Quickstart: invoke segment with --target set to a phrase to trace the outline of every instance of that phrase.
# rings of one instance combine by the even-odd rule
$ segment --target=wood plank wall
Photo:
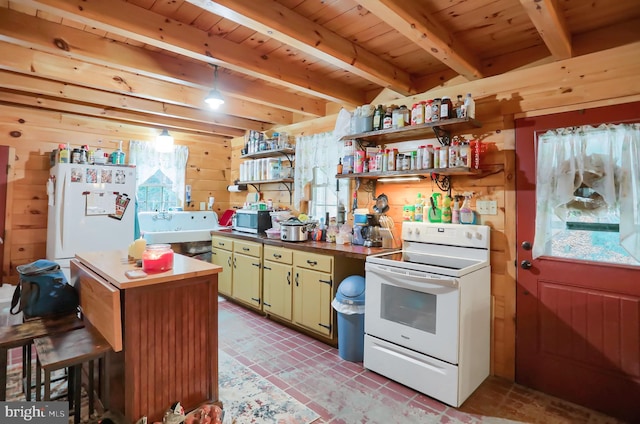
[[[514,380],[515,376],[515,352],[516,224],[515,183],[516,174],[514,118],[532,115],[540,115],[607,105],[627,103],[640,99],[640,42],[626,46],[599,53],[552,63],[535,69],[524,69],[501,76],[461,84],[451,88],[446,85],[414,97],[397,100],[396,104],[410,106],[417,101],[472,92],[476,100],[477,117],[483,124],[482,128],[467,134],[461,134],[467,139],[482,139],[488,150],[482,156],[481,165],[498,165],[501,171],[482,177],[452,177],[453,192],[474,191],[473,209],[478,200],[496,200],[499,214],[491,216],[479,216],[479,223],[491,226],[492,331],[491,374]],[[417,192],[428,194],[437,189],[428,182],[400,184],[377,184],[376,192],[388,194],[391,204],[390,214],[399,228],[402,218],[401,209],[405,201],[413,202]],[[322,119],[280,128],[293,136],[301,134],[308,135],[333,129],[336,115]],[[237,152],[242,146],[242,139],[233,139],[232,176],[236,172],[240,160]],[[373,207],[372,195],[361,189],[358,196],[359,206]],[[276,198],[280,195],[266,188],[263,198]],[[240,196],[234,193],[231,197],[231,203],[241,202]],[[437,140],[428,141],[435,145]]]
[[[17,284],[18,278],[16,266],[46,257],[47,197],[45,185],[49,175],[50,162],[49,155],[60,143],[69,143],[73,148],[87,143],[90,149],[101,147],[103,151],[110,152],[117,149],[117,140],[123,140],[123,150],[128,154],[128,140],[153,141],[160,129],[119,123],[108,120],[54,112],[33,108],[8,105],[0,102],[0,144],[12,147],[15,153],[8,178],[11,188],[7,204],[5,251],[2,278],[3,283]],[[226,187],[230,182],[231,150],[231,140],[171,130],[177,144],[189,146],[189,157],[187,165],[186,183],[192,185],[192,203],[184,210],[199,210],[200,202],[206,202],[209,196],[215,196],[214,210],[219,214],[229,207],[229,197]]]
[[[493,310],[492,327],[492,374],[513,379],[515,371],[515,297],[516,275],[514,263],[515,253],[515,176],[517,171],[514,156],[515,137],[512,122],[516,117],[544,114],[640,100],[640,42],[598,53],[553,63],[534,69],[524,69],[501,76],[463,83],[451,88],[446,85],[414,97],[396,100],[397,104],[411,105],[416,101],[471,91],[476,99],[479,120],[484,123],[478,135],[493,147],[483,158],[484,164],[501,164],[503,171],[480,178],[454,178],[453,185],[454,192],[475,191],[476,199],[489,199],[498,201],[498,215],[481,217],[480,223],[492,226],[491,253]],[[10,171],[11,193],[8,202],[7,231],[5,238],[5,265],[3,269],[3,282],[17,283],[16,266],[45,256],[47,201],[45,187],[49,166],[49,152],[60,143],[69,143],[73,146],[84,144],[110,151],[116,147],[108,141],[119,140],[153,140],[159,129],[117,123],[113,121],[45,111],[37,108],[21,107],[0,103],[0,142],[15,149],[14,165]],[[214,209],[219,213],[232,206],[241,206],[247,193],[228,193],[225,186],[237,179],[243,140],[239,138],[231,141],[205,136],[171,131],[177,142],[190,148],[186,183],[193,186],[193,204],[186,210],[195,210],[212,194],[216,200]],[[423,183],[377,187],[391,196],[394,220],[400,223],[399,208],[405,198],[413,199],[417,190],[430,193],[430,184]],[[294,137],[301,134],[306,135],[333,130],[336,115],[279,128]],[[264,186],[264,197],[281,204],[288,204],[288,192]],[[370,194],[360,191],[358,204],[371,206]],[[18,131],[19,137],[10,136],[11,131]]]

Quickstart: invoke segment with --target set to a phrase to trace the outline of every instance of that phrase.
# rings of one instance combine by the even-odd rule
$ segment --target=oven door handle
[[[444,287],[457,289],[459,285],[457,279],[449,277],[443,277],[435,276],[431,274],[379,265],[367,264],[366,271],[377,275],[384,281],[400,287],[404,287],[418,291],[441,294],[440,290]]]

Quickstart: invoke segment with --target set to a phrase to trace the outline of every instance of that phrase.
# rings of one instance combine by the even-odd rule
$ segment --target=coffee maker
[[[380,231],[380,226],[379,219],[377,214],[367,214],[367,222],[365,226],[361,229],[363,240],[363,246],[368,247],[382,247],[382,239]]]

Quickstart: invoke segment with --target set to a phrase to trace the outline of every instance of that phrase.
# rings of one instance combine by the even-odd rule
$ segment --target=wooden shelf
[[[254,153],[241,156],[241,159],[254,159],[271,157],[282,156],[286,156],[290,161],[290,156],[295,154],[295,148],[285,148],[283,149],[277,149],[262,151]]]
[[[287,178],[283,179],[264,180],[244,181],[237,181],[236,184],[243,184],[254,185],[258,184],[279,183],[293,183],[294,179],[290,178]]]
[[[437,131],[444,132],[456,132],[468,129],[479,128],[483,125],[479,121],[469,118],[456,118],[403,127],[395,129],[387,129],[343,136],[340,140],[352,140],[365,141],[378,144],[390,143],[411,140],[416,140],[425,138],[426,133],[432,130],[439,137]]]
[[[467,175],[480,175],[486,172],[482,169],[477,169],[466,167],[457,167],[453,168],[438,168],[414,170],[378,172],[339,174],[334,176],[338,179],[353,179],[357,178],[368,179],[376,179],[389,177],[420,176],[428,176],[432,174],[445,175],[449,176],[454,175],[458,176]]]

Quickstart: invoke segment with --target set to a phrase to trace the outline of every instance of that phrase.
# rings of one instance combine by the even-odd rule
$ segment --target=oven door
[[[459,322],[459,291],[458,282],[455,278],[367,262],[365,266],[366,289],[365,294],[365,333],[412,350],[432,356],[452,364],[458,364]]]

